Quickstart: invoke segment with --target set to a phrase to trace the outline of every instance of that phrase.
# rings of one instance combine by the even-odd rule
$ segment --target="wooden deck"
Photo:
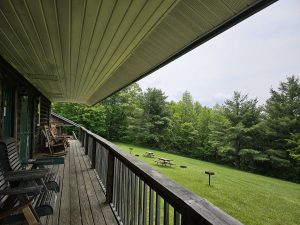
[[[65,159],[65,164],[52,169],[57,170],[61,178],[61,191],[58,193],[55,211],[53,216],[42,219],[43,224],[54,225],[107,225],[111,225],[118,224],[109,205],[105,203],[105,196],[99,183],[98,179],[94,170],[90,168],[90,163],[88,159],[84,154],[83,149],[80,145],[79,141],[70,141],[70,146],[69,151]]]

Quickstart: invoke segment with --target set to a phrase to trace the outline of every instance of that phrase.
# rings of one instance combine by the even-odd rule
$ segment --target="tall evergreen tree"
[[[251,99],[249,100],[247,95],[243,95],[239,92],[234,92],[234,95],[232,99],[227,99],[223,107],[225,117],[229,120],[229,125],[217,128],[217,132],[221,135],[219,142],[219,154],[227,159],[228,162],[233,161],[235,166],[239,168],[241,164],[241,149],[248,149],[254,137],[251,136],[249,131],[252,126],[256,125],[259,121],[260,114],[260,110],[257,106],[257,99]],[[219,140],[213,140],[210,142],[216,142]]]
[[[279,90],[271,89],[271,97],[267,101],[266,105],[267,121],[268,125],[272,132],[269,136],[272,140],[271,142],[272,148],[277,149],[288,150],[291,146],[288,141],[292,134],[300,133],[300,83],[299,78],[292,76],[288,77],[286,82],[281,82],[278,89]]]
[[[166,97],[164,93],[159,89],[153,88],[148,88],[144,94],[142,98],[142,106],[143,110],[142,121],[142,128],[138,134],[142,143],[147,145],[151,147],[159,147],[164,143],[166,130],[168,128],[170,119],[169,118],[169,112],[167,106]]]
[[[300,82],[298,77],[294,76],[289,76],[285,82],[281,82],[277,90],[271,88],[271,97],[267,100],[266,107],[267,118],[266,123],[269,129],[268,138],[270,141],[268,144],[268,155],[273,168],[278,170],[281,169],[282,176],[292,176],[294,172],[290,170],[293,163],[295,168],[297,166],[298,179],[300,179],[299,170],[299,159],[300,117]]]

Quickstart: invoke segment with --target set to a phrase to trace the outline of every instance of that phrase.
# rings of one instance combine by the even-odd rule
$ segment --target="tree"
[[[168,140],[169,138],[168,148],[174,151],[180,152],[186,155],[191,155],[196,145],[195,142],[197,140],[198,132],[195,127],[196,120],[196,116],[194,108],[194,105],[192,97],[189,92],[184,92],[181,99],[178,103],[174,102],[170,103],[171,121],[171,127],[168,131]]]
[[[271,97],[267,101],[266,108],[267,118],[267,122],[269,127],[272,132],[269,136],[270,136],[272,145],[271,147],[275,149],[281,149],[286,150],[294,147],[287,141],[291,138],[291,134],[300,133],[300,83],[299,78],[292,76],[288,77],[286,82],[281,82],[278,90],[271,89]]]
[[[209,124],[209,141],[208,141],[211,146],[211,147],[207,153],[210,159],[211,159],[216,162],[221,161],[228,163],[231,162],[232,159],[226,155],[224,156],[223,152],[227,152],[225,151],[227,150],[223,148],[229,145],[226,135],[226,132],[230,125],[230,124],[229,120],[225,117],[224,112],[224,107],[221,107],[217,105],[213,108],[211,116],[211,121]]]
[[[229,125],[218,127],[214,127],[213,133],[211,136],[211,142],[215,148],[218,148],[218,153],[225,158],[227,162],[234,161],[234,165],[239,168],[241,163],[241,156],[240,151],[243,149],[248,149],[251,145],[254,138],[251,134],[250,129],[260,121],[260,114],[261,110],[257,106],[257,99],[251,99],[249,100],[247,95],[243,95],[239,92],[234,92],[234,95],[232,99],[227,99],[223,107],[224,115],[228,121]],[[216,135],[217,133],[220,135],[219,140]]]
[[[124,124],[123,123],[122,131],[123,129],[122,136],[119,140],[126,142],[132,143],[136,143],[136,144],[140,143],[139,135],[137,135],[141,132],[142,128],[142,123],[141,125],[143,113],[142,102],[142,90],[139,86],[139,85],[135,83],[130,86],[130,87],[125,89],[124,94],[125,101],[123,105],[124,107],[124,112],[126,116],[126,120]]]
[[[103,105],[106,109],[106,130],[107,132],[106,137],[111,140],[116,140],[129,142],[135,140],[135,132],[138,133],[139,125],[139,117],[140,119],[142,109],[140,109],[142,89],[136,84],[134,84],[109,97],[99,104]]]
[[[299,164],[300,162],[300,133],[294,133],[293,135],[292,133],[289,139],[287,139],[288,144],[291,146],[288,150],[289,154],[289,156]]]
[[[52,108],[53,111],[71,120],[88,128],[92,131],[98,134],[105,136],[106,132],[105,124],[106,122],[106,110],[103,106],[98,104],[94,106],[90,107],[86,107],[86,106],[80,104],[70,103],[53,103]]]
[[[198,149],[197,146],[195,149],[197,150],[197,154],[200,158],[208,160],[211,160],[210,150],[212,147],[209,142],[209,135],[211,131],[209,127],[209,126],[214,120],[214,113],[212,109],[207,107],[203,107],[200,103],[196,101],[194,104],[194,109],[196,118],[195,123],[195,128],[198,132],[197,139],[198,140],[194,143],[198,145]]]
[[[297,170],[298,178],[300,180],[299,165],[299,147],[300,125],[300,82],[298,77],[289,76],[285,82],[281,82],[277,90],[271,88],[271,97],[267,100],[266,107],[266,112],[267,116],[266,121],[269,130],[268,135],[269,142],[267,147],[271,150],[270,160],[272,163],[273,168],[277,170],[277,174],[281,172],[281,176],[289,177],[294,176],[295,170]],[[294,165],[294,170],[292,169],[292,165]]]
[[[151,147],[158,147],[162,145],[165,141],[165,134],[167,129],[169,125],[169,112],[167,106],[166,97],[164,93],[160,90],[155,88],[148,88],[142,97],[142,102],[141,104],[143,109],[143,113],[141,123],[141,128],[139,134],[139,139],[142,143],[147,145]]]
[[[257,106],[257,99],[251,99],[237,91],[231,99],[227,99],[223,105],[210,108],[202,106],[199,102],[195,101],[189,92],[184,92],[180,101],[167,102],[167,98],[161,90],[154,88],[150,88],[143,92],[137,83],[124,89],[103,101],[91,107],[87,107],[83,105],[70,103],[53,103],[53,110],[58,113],[80,124],[110,140],[144,145],[178,153],[180,154],[235,166],[245,170],[288,179],[300,180],[300,83],[299,78],[292,76],[281,82],[278,89],[271,89],[271,96],[267,101],[264,108]]]

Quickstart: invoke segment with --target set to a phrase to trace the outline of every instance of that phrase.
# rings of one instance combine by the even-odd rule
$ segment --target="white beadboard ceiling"
[[[50,100],[54,101],[77,102],[92,105],[131,83],[148,74],[172,60],[268,5],[274,1],[257,0],[118,0],[0,0],[0,55],[4,58]]]

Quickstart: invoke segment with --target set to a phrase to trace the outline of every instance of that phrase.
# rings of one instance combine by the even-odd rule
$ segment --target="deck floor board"
[[[96,197],[96,194],[92,185],[92,184],[88,171],[90,170],[86,165],[84,162],[83,157],[79,157],[79,164],[80,164],[83,177],[85,185],[87,195],[90,206],[93,219],[95,221],[100,224],[105,224],[105,221],[102,213],[98,213],[102,211],[101,210],[100,204],[101,204]],[[77,152],[81,151],[78,148],[77,147]]]
[[[75,143],[73,142],[72,141],[71,146],[72,151],[69,152],[70,156],[70,189],[71,191],[70,196],[71,215],[70,221],[72,225],[82,225],[81,211],[80,206],[79,193],[77,181],[77,175],[75,165],[75,157],[77,157],[74,150],[75,150]]]
[[[67,154],[65,157],[65,161],[64,170],[63,175],[64,173],[63,184],[63,185],[61,189],[61,201],[60,206],[59,221],[59,225],[71,224],[70,223],[70,212],[71,214],[70,207],[70,154]]]
[[[53,216],[47,218],[43,218],[43,224],[52,225],[116,225],[118,224],[109,205],[105,203],[105,196],[98,180],[95,170],[91,169],[89,159],[85,155],[83,149],[78,141],[70,141],[70,147],[68,153],[65,158],[65,164],[57,166],[56,170],[57,170],[61,178],[61,189],[57,196],[56,208],[55,208]]]

